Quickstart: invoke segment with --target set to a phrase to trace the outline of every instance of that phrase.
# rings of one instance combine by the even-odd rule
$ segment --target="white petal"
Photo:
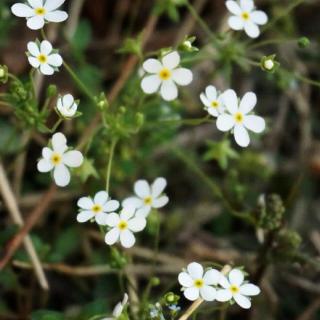
[[[184,68],[179,68],[175,70],[174,70],[172,75],[173,79],[177,84],[181,86],[185,86],[189,85],[192,81],[193,80],[193,76],[192,72],[188,69]]]
[[[74,101],[74,97],[71,94],[67,94],[65,95],[61,98],[59,99],[61,104],[65,107],[69,108],[73,105]]]
[[[101,191],[97,193],[96,192],[94,199],[94,203],[99,204],[103,206],[108,201],[109,197],[108,193],[105,191]]]
[[[205,91],[206,95],[206,96],[208,100],[213,101],[217,99],[217,91],[215,87],[211,85],[209,87],[208,85]]]
[[[210,286],[204,285],[200,290],[200,294],[202,298],[206,301],[214,301],[216,297],[217,292],[216,289]]]
[[[244,29],[248,36],[252,38],[256,38],[260,35],[260,31],[258,26],[254,23],[251,21],[246,21],[244,25]]]
[[[241,15],[242,11],[240,7],[236,1],[227,1],[226,4],[226,6],[229,11],[230,12],[235,15]]]
[[[184,287],[192,287],[194,285],[194,281],[189,274],[185,272],[181,272],[178,276],[178,280],[180,284]]]
[[[105,241],[108,245],[112,245],[118,241],[119,240],[120,232],[118,228],[114,228],[112,229],[108,232],[107,233],[105,236]]]
[[[230,113],[233,114],[237,112],[238,110],[238,99],[235,91],[231,89],[227,89],[222,95],[222,99],[224,104]]]
[[[147,197],[151,195],[151,192],[150,187],[147,181],[145,180],[139,180],[135,182],[134,186],[134,190],[135,194],[142,198],[143,198]]]
[[[108,214],[106,221],[106,224],[111,227],[116,227],[118,224],[120,220],[119,215],[113,212],[113,213]]]
[[[53,50],[52,46],[50,42],[46,40],[43,40],[40,45],[40,50],[42,54],[49,55],[52,51]]]
[[[151,210],[151,206],[150,205],[146,205],[140,208],[136,211],[136,215],[137,217],[141,217],[146,218],[149,214]]]
[[[166,196],[161,196],[161,197],[154,199],[152,205],[153,208],[160,208],[164,206],[169,202],[169,198]]]
[[[236,125],[234,129],[234,134],[235,140],[239,146],[243,147],[247,147],[248,146],[250,142],[250,138],[246,128],[242,125]]]
[[[207,97],[204,93],[201,93],[200,96],[200,98],[202,102],[205,106],[210,108],[211,106],[211,104]]]
[[[63,163],[68,166],[73,168],[81,166],[81,165],[83,162],[83,156],[81,152],[76,150],[71,150],[73,151],[69,151],[63,154]]]
[[[221,273],[217,270],[216,269],[212,269],[205,272],[203,279],[205,284],[208,285],[217,285],[219,282],[221,277]]]
[[[248,296],[253,296],[258,295],[261,291],[259,287],[255,285],[248,283],[249,284],[245,284],[240,287],[240,294]]]
[[[232,285],[239,286],[243,283],[244,279],[244,275],[243,272],[238,269],[232,269],[229,273],[228,277],[231,284]]]
[[[199,297],[199,289],[195,287],[190,287],[190,288],[185,289],[183,293],[186,298],[187,299],[191,301],[194,301],[198,299]]]
[[[28,0],[28,1],[31,6],[32,7],[34,8],[43,7],[43,0]]]
[[[161,90],[160,90],[162,98],[167,101],[171,101],[177,98],[178,94],[177,86],[176,86],[172,80],[167,80],[169,81],[164,81],[161,86]]]
[[[91,211],[87,210],[85,211],[81,211],[77,216],[77,221],[80,223],[86,222],[93,218],[94,217],[94,213]]]
[[[16,3],[18,4],[14,4],[11,8],[12,13],[17,16],[20,17],[31,17],[35,15],[35,13],[33,9],[26,5],[21,3]]]
[[[57,0],[51,1],[53,0],[47,0],[44,7],[48,10],[46,11],[51,11],[56,9],[60,7],[65,1],[66,0]]]
[[[145,219],[141,217],[136,217],[134,218],[129,220],[128,223],[128,227],[131,231],[135,232],[139,232],[143,230],[146,226],[146,219]]]
[[[236,30],[242,30],[244,27],[244,23],[243,19],[239,18],[241,17],[236,16],[232,16],[228,18],[228,25],[229,25],[231,29]]]
[[[234,297],[234,299],[239,306],[245,309],[249,309],[251,306],[251,304],[250,299],[249,299],[246,297],[240,294],[236,294],[232,297]]]
[[[247,11],[251,12],[254,8],[254,4],[253,0],[240,0],[240,5],[243,11]]]
[[[126,198],[122,203],[123,208],[124,207],[131,206],[137,208],[141,207],[143,205],[143,201],[140,198],[136,197],[128,197],[130,198]]]
[[[43,28],[45,22],[42,16],[38,16],[38,15],[27,19],[27,25],[30,29],[34,30],[38,30],[42,28]]]
[[[261,11],[255,11],[250,14],[251,20],[255,23],[259,25],[263,25],[267,23],[268,19],[268,17],[265,12]]]
[[[143,64],[143,68],[146,72],[151,73],[156,73],[160,72],[160,71],[163,67],[160,61],[156,59],[147,59]]]
[[[29,52],[32,56],[36,57],[40,55],[40,51],[38,45],[34,42],[30,41],[32,42],[28,42],[27,47]]]
[[[219,115],[218,109],[217,108],[209,107],[206,109],[208,113],[214,117],[218,117]]]
[[[120,301],[115,307],[112,314],[114,318],[116,318],[117,319],[122,313],[124,307],[122,303]]]
[[[47,60],[49,65],[56,67],[60,67],[63,63],[62,57],[58,54],[52,54],[48,56]]]
[[[103,212],[99,212],[99,213],[95,215],[95,220],[98,225],[107,225],[107,220],[108,214],[107,214]]]
[[[151,188],[151,193],[154,198],[158,197],[164,190],[167,184],[167,183],[166,179],[162,177],[159,177],[152,183]]]
[[[141,87],[144,92],[148,94],[152,94],[158,91],[159,87],[161,83],[161,80],[158,75],[151,75],[143,78],[141,82]]]
[[[45,159],[42,159],[38,161],[37,166],[38,171],[43,172],[48,172],[52,170],[53,168],[53,164],[49,161]]]
[[[30,56],[29,55],[28,60],[31,66],[37,69],[38,67],[39,69],[40,64],[39,60],[37,58]]]
[[[63,187],[69,184],[70,180],[70,175],[69,171],[65,165],[61,164],[57,166],[56,166],[54,170],[54,179],[57,185]]]
[[[248,115],[244,117],[243,123],[246,128],[256,133],[260,133],[264,131],[265,129],[265,120],[261,117],[253,115]]]
[[[110,212],[114,211],[118,209],[120,205],[118,201],[116,200],[111,200],[109,201],[105,204],[103,206],[103,211],[106,212]]]
[[[94,204],[91,198],[89,197],[82,197],[78,200],[77,204],[80,208],[88,210],[92,208],[94,205]]]
[[[120,218],[127,221],[134,216],[135,212],[136,209],[133,207],[126,207],[122,209],[120,213]]]
[[[58,11],[48,12],[45,15],[45,19],[50,22],[54,22],[58,23],[67,20],[68,16],[68,14],[64,11],[56,10]]]
[[[196,262],[192,262],[187,266],[187,270],[190,275],[194,280],[198,279],[202,279],[204,270],[203,269],[202,265]]]
[[[50,66],[47,64],[41,64],[40,67],[40,72],[45,75],[50,75],[54,74],[54,69]]]
[[[52,142],[53,150],[56,152],[63,154],[67,148],[67,144],[66,146],[67,140],[63,133],[57,132],[59,133],[55,133],[52,137]]]
[[[122,246],[126,248],[128,248],[132,247],[135,243],[135,238],[132,232],[128,230],[125,230],[120,233],[120,241]]]
[[[239,111],[245,114],[249,113],[255,106],[257,103],[257,97],[255,93],[251,92],[247,92],[243,97],[241,100],[239,107]]]
[[[228,289],[224,289],[220,290],[217,290],[216,300],[220,302],[224,302],[228,301],[232,299],[232,294],[230,290]]]
[[[171,70],[175,68],[179,65],[180,61],[180,57],[178,53],[175,51],[173,52],[172,52],[163,57],[162,62],[163,66]]]
[[[221,276],[219,282],[220,286],[221,286],[225,289],[229,289],[230,285],[230,284],[228,280],[225,276],[221,274]]]
[[[235,123],[234,117],[228,114],[221,114],[223,115],[219,115],[216,123],[217,127],[219,130],[224,132],[228,131],[234,127]]]
[[[42,150],[42,154],[43,158],[47,159],[48,160],[51,158],[52,154],[53,153],[51,149],[47,147],[44,147]]]

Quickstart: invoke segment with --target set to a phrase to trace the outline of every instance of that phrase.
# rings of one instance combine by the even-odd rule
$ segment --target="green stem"
[[[52,128],[51,131],[51,133],[53,133],[57,130],[58,126],[62,123],[63,120],[60,118],[59,118]]]
[[[296,39],[288,39],[282,38],[284,39],[269,39],[255,43],[249,46],[248,45],[248,49],[256,49],[265,46],[273,44],[282,44],[290,42],[294,42],[298,40]]]
[[[80,79],[69,65],[65,62],[63,62],[63,64],[65,68],[71,77],[76,83],[81,91],[95,104],[96,104],[96,101],[94,97],[85,85]]]
[[[113,158],[114,156],[114,151],[117,143],[117,139],[113,139],[111,142],[109,157],[107,168],[106,179],[106,190],[109,194],[109,188],[111,172]]]

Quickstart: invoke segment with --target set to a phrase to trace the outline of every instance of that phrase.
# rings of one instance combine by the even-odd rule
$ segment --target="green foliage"
[[[37,311],[32,313],[31,318],[31,320],[66,320],[66,319],[63,314],[58,312],[46,310],[39,310]]]

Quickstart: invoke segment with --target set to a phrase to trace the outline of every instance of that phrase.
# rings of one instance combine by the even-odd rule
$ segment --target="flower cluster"
[[[194,301],[200,298],[206,301],[212,301],[216,300],[220,302],[234,301],[241,307],[248,310],[251,306],[250,297],[260,294],[260,290],[258,286],[245,282],[244,277],[244,273],[238,269],[232,269],[226,277],[222,272],[215,269],[208,269],[206,272],[200,263],[195,262],[191,262],[186,269],[178,275],[178,281],[182,286],[182,290],[185,297],[189,300]]]

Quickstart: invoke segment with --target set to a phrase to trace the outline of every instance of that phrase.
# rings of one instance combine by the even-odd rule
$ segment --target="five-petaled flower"
[[[19,17],[23,17],[27,19],[27,25],[30,29],[34,30],[38,30],[42,28],[46,22],[61,22],[65,21],[68,17],[68,15],[65,11],[57,10],[66,0],[28,0],[28,4],[21,3],[17,3],[12,6],[11,10],[13,14]]]
[[[109,317],[101,319],[102,320],[116,320],[120,317],[124,310],[128,302],[129,298],[127,293],[125,293],[122,301],[119,302],[115,307],[112,314],[112,317]]]
[[[243,272],[238,269],[232,269],[227,277],[222,274],[219,283],[223,288],[218,290],[216,297],[217,301],[224,302],[234,299],[237,304],[241,307],[247,309],[251,308],[251,300],[247,297],[258,295],[260,291],[259,287],[253,284],[247,283],[244,282],[244,276]]]
[[[187,267],[187,269],[179,274],[178,279],[179,283],[182,285],[182,289],[185,297],[189,300],[194,301],[200,297],[204,300],[208,301],[212,301],[216,299],[217,291],[213,286],[215,286],[219,283],[221,275],[219,271],[214,269],[210,269],[204,272],[203,266],[196,262],[191,262]]]
[[[136,209],[130,205],[129,207],[125,207],[121,210],[120,214],[115,213],[111,213],[107,216],[106,223],[111,228],[105,236],[105,241],[108,245],[112,245],[120,240],[121,245],[126,248],[132,247],[135,243],[135,238],[134,233],[142,231],[146,225],[146,219],[140,216],[136,216],[135,213]]]
[[[44,39],[40,44],[36,42],[29,42],[27,46],[28,48],[28,60],[32,67],[39,69],[42,74],[47,75],[52,75],[56,70],[57,72],[59,67],[63,64],[63,60],[61,56],[53,51],[53,48],[50,42]]]
[[[230,90],[225,91],[222,96],[226,110],[230,113],[225,113],[218,116],[217,123],[217,128],[221,131],[225,132],[233,129],[233,132],[236,143],[242,147],[247,147],[250,142],[250,138],[247,130],[250,130],[256,133],[261,133],[265,128],[265,123],[264,119],[260,117],[255,115],[249,114],[253,109],[257,102],[257,97],[253,92],[249,92],[245,94],[239,104],[238,98],[234,90],[228,89]]]
[[[57,104],[56,108],[59,114],[64,118],[70,118],[74,117],[77,111],[78,105],[75,101],[73,96],[71,94],[67,94],[63,96],[58,97]]]
[[[74,168],[81,166],[83,160],[83,156],[81,152],[74,150],[68,151],[67,141],[65,137],[62,133],[58,132],[52,136],[52,148],[46,147],[42,149],[42,156],[43,158],[38,161],[37,167],[40,172],[49,172],[53,170],[53,177],[57,185],[63,187],[69,184],[70,180],[70,173],[68,167]]]
[[[163,192],[167,184],[166,178],[158,177],[151,185],[145,180],[139,180],[135,182],[134,187],[134,191],[137,196],[130,197],[126,199],[122,202],[123,207],[132,206],[137,209],[136,216],[147,217],[150,212],[152,208],[160,208],[164,206],[168,203],[169,199],[166,195],[163,195]]]
[[[263,11],[259,10],[255,10],[254,1],[250,0],[240,0],[240,2],[230,0],[225,2],[228,10],[234,15],[228,18],[228,23],[231,29],[236,30],[244,30],[249,37],[253,38],[257,38],[260,34],[259,25],[263,25],[267,23],[268,19],[267,15]]]
[[[152,94],[158,91],[160,86],[160,94],[164,100],[171,101],[177,98],[178,92],[177,85],[184,86],[188,85],[192,82],[193,76],[191,71],[185,68],[179,67],[180,61],[180,57],[178,52],[174,51],[164,56],[161,61],[154,59],[150,59],[146,60],[143,64],[143,69],[150,75],[145,75],[141,83],[141,87],[144,92],[148,94]]]
[[[119,208],[119,201],[111,199],[106,191],[101,191],[95,194],[93,199],[90,197],[83,197],[78,200],[77,204],[80,208],[80,212],[77,216],[77,221],[81,223],[90,220],[94,218],[97,224],[102,225],[106,225],[107,218],[109,213],[113,212]]]
[[[224,106],[222,98],[222,95],[218,93],[216,88],[211,85],[206,87],[205,92],[200,94],[200,98],[205,107],[205,110],[211,115],[215,117],[218,117],[218,115],[224,112]]]

